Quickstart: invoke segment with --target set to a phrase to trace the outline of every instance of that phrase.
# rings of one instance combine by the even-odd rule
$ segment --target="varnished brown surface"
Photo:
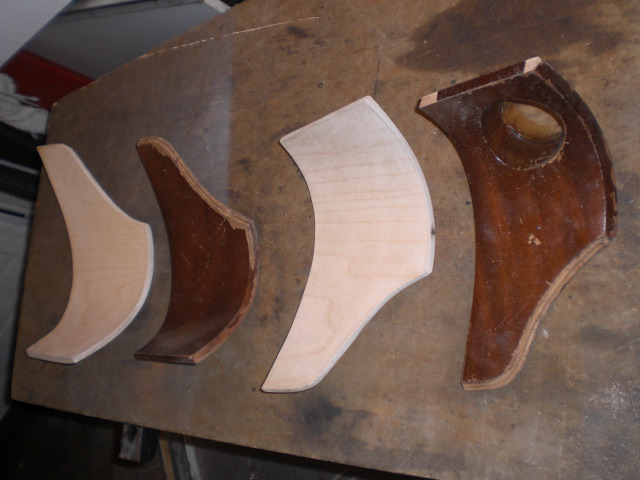
[[[421,110],[441,128],[456,148],[467,174],[473,204],[476,238],[475,276],[474,293],[462,380],[466,390],[482,390],[502,387],[513,380],[523,365],[539,321],[563,287],[582,265],[614,235],[617,218],[614,176],[605,141],[593,116],[585,104],[560,75],[537,57],[438,92],[437,98],[431,95],[422,99]],[[558,134],[545,135],[545,129],[531,111],[519,117],[506,111],[506,103],[532,106],[558,122]]]
[[[196,364],[218,347],[238,326],[247,313],[255,296],[258,270],[257,259],[258,250],[254,225],[250,220],[220,203],[201,186],[170,144],[161,138],[151,137],[138,141],[138,151],[160,206],[168,235],[171,260],[171,294],[167,315],[161,328],[151,341],[135,353],[136,359],[191,364]]]
[[[110,344],[74,367],[55,365],[27,358],[23,350],[55,326],[66,305],[71,279],[70,253],[63,220],[48,182],[43,179],[36,208],[13,377],[13,398],[36,404],[265,449],[441,479],[633,478],[640,469],[640,427],[638,419],[640,256],[640,167],[638,163],[640,92],[640,14],[630,2],[554,1],[316,1],[248,0],[228,12],[64,99],[52,112],[49,142],[68,142],[85,161],[96,179],[123,210],[152,226],[156,252],[154,277],[148,300],[136,320]],[[590,107],[606,138],[617,177],[619,220],[617,238],[579,271],[551,305],[536,334],[523,369],[512,383],[495,391],[465,392],[460,384],[474,285],[474,226],[470,191],[460,159],[449,140],[416,109],[421,96],[538,54],[568,81]],[[331,372],[315,388],[296,394],[266,394],[259,391],[292,323],[307,280],[313,252],[314,225],[311,201],[304,178],[277,140],[286,134],[366,95],[371,95],[396,125],[416,155],[430,188],[438,241],[433,273],[393,297],[372,319]],[[151,135],[166,137],[201,183],[216,199],[255,221],[260,247],[260,279],[254,304],[242,324],[214,353],[195,366],[136,361],[132,354],[154,335],[164,320],[170,296],[170,258],[161,213],[135,148],[138,139]]]

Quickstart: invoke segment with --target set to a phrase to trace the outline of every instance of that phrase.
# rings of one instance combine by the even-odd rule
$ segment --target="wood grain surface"
[[[617,219],[616,192],[612,165],[604,138],[594,117],[586,105],[561,76],[537,57],[524,62],[492,72],[423,98],[419,108],[442,129],[458,151],[468,177],[473,205],[476,237],[476,258],[474,294],[462,381],[465,390],[499,389],[513,380],[523,365],[540,319],[569,280],[586,261],[615,236]],[[558,133],[551,132],[532,111],[521,111],[521,117],[507,111],[506,104],[535,107],[558,122]]]
[[[136,359],[191,364],[196,364],[216,349],[239,325],[249,310],[254,297],[258,279],[257,242],[254,225],[250,220],[219,202],[204,189],[168,142],[158,137],[149,137],[138,141],[138,150],[158,200],[168,233],[171,259],[171,295],[167,315],[161,328],[149,342],[135,353]]]
[[[422,477],[451,480],[508,479],[634,478],[640,469],[638,408],[640,368],[640,255],[640,129],[636,128],[640,101],[640,12],[634,2],[613,1],[485,0],[246,0],[212,21],[182,35],[63,99],[52,110],[48,141],[72,144],[109,196],[134,217],[152,225],[156,266],[151,291],[137,319],[111,343],[73,368],[27,358],[23,350],[53,328],[64,311],[71,286],[71,257],[64,221],[47,178],[41,180],[29,251],[12,384],[13,398],[35,404],[240,445]],[[461,160],[448,138],[417,109],[421,97],[538,54],[565,78],[594,113],[609,145],[618,190],[618,230],[616,239],[583,266],[552,303],[535,334],[524,366],[513,382],[498,390],[467,392],[460,385],[473,297],[475,270],[475,226],[469,186]],[[266,394],[260,389],[296,316],[311,269],[315,235],[313,202],[301,171],[279,143],[280,138],[367,95],[375,99],[409,143],[428,181],[438,236],[433,272],[395,295],[378,311],[323,380],[312,389],[290,394]],[[157,135],[172,143],[196,178],[216,199],[255,221],[260,243],[260,280],[253,305],[241,325],[215,352],[194,366],[136,361],[132,353],[155,335],[165,319],[171,292],[171,258],[162,214],[134,145],[140,138]]]
[[[70,364],[79,362],[108,343],[124,330],[136,316],[146,299],[150,286],[153,269],[153,247],[151,231],[147,224],[134,220],[117,207],[96,182],[73,150],[65,145],[56,144],[37,147],[63,213],[70,240],[73,260],[73,281],[67,307],[58,324],[53,330],[25,350],[29,357],[59,363]]]
[[[426,181],[415,155],[391,120],[371,97],[365,97],[283,137],[280,141],[299,167],[309,187],[315,219],[314,255],[305,291],[292,326],[262,389],[269,392],[287,392],[304,390],[317,384],[329,371],[377,311],[395,294],[432,271],[435,245],[435,230],[432,207]]]

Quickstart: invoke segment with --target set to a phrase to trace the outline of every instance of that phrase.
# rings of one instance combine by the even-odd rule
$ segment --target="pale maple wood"
[[[128,326],[144,303],[150,286],[153,268],[153,245],[150,227],[146,224],[133,219],[119,209],[100,187],[72,149],[62,144],[45,145],[38,149],[48,176],[61,208],[69,235],[73,267],[73,278],[69,301],[60,322],[51,332],[26,350],[28,356],[48,361],[68,364],[80,361],[107,344]]]
[[[372,98],[365,97],[313,123],[282,138],[280,142],[298,165],[308,185],[315,215],[315,235],[314,256],[305,291],[291,329],[262,388],[266,392],[288,392],[304,390],[315,385],[327,374],[372,317],[389,299],[402,289],[431,272],[434,258],[435,233],[432,207],[427,185],[419,163],[406,141],[390,119]]]

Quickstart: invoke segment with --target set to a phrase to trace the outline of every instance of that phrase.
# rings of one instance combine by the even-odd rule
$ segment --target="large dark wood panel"
[[[468,391],[500,388],[513,380],[523,366],[538,324],[552,302],[578,269],[615,236],[617,220],[616,192],[611,162],[605,141],[591,112],[561,76],[535,56],[524,62],[483,75],[424,97],[420,104],[421,111],[444,131],[458,152],[468,178],[474,211],[476,248],[474,296],[461,385]]]
[[[52,328],[65,307],[70,286],[70,254],[63,221],[46,176],[41,182],[26,277],[13,384],[13,398],[35,404],[248,446],[434,478],[630,478],[640,469],[638,412],[640,260],[640,168],[637,161],[640,137],[635,121],[639,107],[640,12],[630,2],[552,1],[319,1],[249,0],[62,100],[53,111],[49,141],[69,143],[86,162],[93,175],[122,209],[153,227],[157,265],[148,302],[128,329],[104,349],[74,367],[50,365],[25,357],[23,349]],[[585,266],[562,291],[539,326],[525,366],[512,384],[492,392],[465,392],[459,384],[472,299],[474,272],[474,228],[470,193],[460,159],[446,137],[416,110],[421,96],[538,54],[561,74],[590,106],[607,140],[616,175],[619,198],[618,238]],[[372,95],[404,135],[422,165],[431,192],[437,231],[434,273],[401,292],[380,310],[321,384],[307,392],[280,395],[260,393],[260,387],[292,323],[309,271],[313,246],[313,211],[304,178],[278,142],[281,136],[366,95]],[[221,347],[195,367],[135,361],[133,354],[160,328],[169,303],[170,262],[161,214],[135,149],[137,139],[152,135],[167,138],[210,194],[256,223],[261,253],[261,276],[254,305],[240,327]]]

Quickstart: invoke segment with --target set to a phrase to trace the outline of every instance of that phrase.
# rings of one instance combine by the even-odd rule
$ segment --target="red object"
[[[48,110],[53,104],[71,92],[92,82],[93,79],[80,74],[26,50],[22,50],[15,55],[0,71],[12,77],[16,84],[18,93],[30,96],[38,97],[37,105]]]

